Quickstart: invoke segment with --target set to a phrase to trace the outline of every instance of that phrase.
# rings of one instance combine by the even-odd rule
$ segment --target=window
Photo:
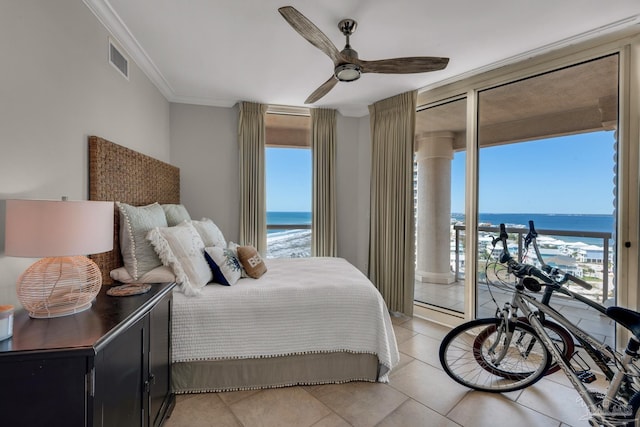
[[[265,118],[266,130],[266,151],[265,162],[266,178],[267,242],[267,258],[307,257],[311,255],[312,168],[312,155],[310,145],[310,116],[305,116],[268,113]]]

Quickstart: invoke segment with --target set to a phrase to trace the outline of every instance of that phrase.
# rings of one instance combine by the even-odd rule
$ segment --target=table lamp
[[[20,257],[44,257],[30,266],[17,280],[17,298],[32,318],[47,318],[64,316],[80,312],[90,308],[93,300],[100,290],[102,282],[101,272],[96,264],[84,255],[110,251],[113,247],[113,225],[114,211],[113,202],[85,201],[68,201],[64,197],[62,201],[36,200],[6,200],[5,255]]]

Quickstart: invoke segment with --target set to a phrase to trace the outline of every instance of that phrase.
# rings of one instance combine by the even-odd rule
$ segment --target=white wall
[[[4,256],[5,200],[11,198],[39,199],[59,199],[63,194],[72,199],[86,199],[88,194],[87,135],[97,135],[165,161],[170,161],[169,103],[135,65],[130,61],[130,81],[125,80],[108,62],[108,33],[86,6],[79,0],[20,0],[2,2],[0,9],[0,50],[2,57],[0,74],[0,304],[18,304],[15,295],[15,283],[19,275],[33,260]]]
[[[211,107],[182,104],[170,104],[171,154],[172,164],[180,168],[181,174],[181,201],[187,208],[192,218],[198,219],[204,217],[211,218],[219,227],[227,240],[238,241],[239,229],[239,155],[237,135],[238,119],[238,108]]]
[[[370,130],[369,117],[357,118],[345,117],[338,114],[337,127],[337,208],[338,255],[348,260],[366,274],[368,266],[370,190],[370,169],[371,165],[370,146]]]

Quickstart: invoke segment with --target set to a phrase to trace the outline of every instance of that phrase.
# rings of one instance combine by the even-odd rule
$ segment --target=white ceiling
[[[367,114],[367,106],[378,100],[410,90],[433,86],[586,39],[634,25],[640,30],[640,0],[389,0],[279,0],[84,0],[169,101],[228,107],[241,100],[302,107],[307,96],[332,75],[333,62],[294,31],[276,10],[281,6],[292,5],[324,32],[341,51],[345,39],[336,26],[341,18],[354,18],[359,25],[350,42],[362,60],[372,60],[406,56],[442,56],[451,58],[446,70],[428,73],[401,75],[364,74],[355,82],[341,83],[313,106],[339,109],[344,116],[361,116]]]

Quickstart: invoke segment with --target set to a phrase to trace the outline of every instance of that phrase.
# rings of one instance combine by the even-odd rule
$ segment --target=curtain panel
[[[336,121],[336,111],[332,109],[311,109],[311,130],[313,166],[312,171],[313,178],[312,201],[312,231],[311,252],[312,256],[325,256],[332,257],[337,255],[336,199]]]
[[[246,102],[241,102],[239,106],[239,126],[238,130],[240,182],[240,221],[239,242],[244,245],[253,245],[263,255],[267,252],[266,235],[267,231],[266,222],[265,158],[265,125],[264,118],[268,107],[262,104]]]
[[[413,314],[413,308],[415,272],[413,170],[416,100],[416,90],[377,102],[369,107],[372,144],[371,196],[369,270],[369,277],[379,290],[386,302],[390,311],[403,313],[409,316]]]

